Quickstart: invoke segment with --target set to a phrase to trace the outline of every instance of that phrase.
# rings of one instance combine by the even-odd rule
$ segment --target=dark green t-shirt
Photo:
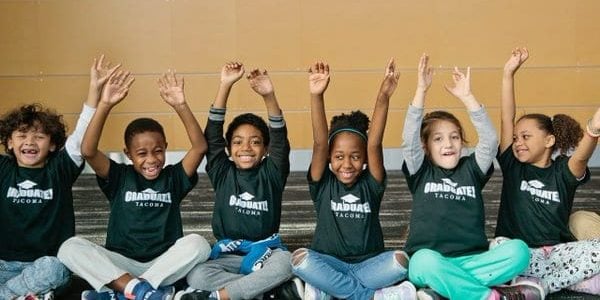
[[[426,158],[417,173],[410,175],[405,163],[403,169],[410,190],[413,197],[411,218],[409,232],[405,250],[410,255],[421,249],[432,249],[446,256],[454,257],[479,253],[488,249],[487,238],[485,234],[485,215],[482,194],[482,190],[494,171],[492,165],[487,173],[483,173],[477,163],[474,154],[461,158],[456,168],[449,170],[433,165],[430,160]]]
[[[568,165],[569,157],[559,156],[546,168],[539,168],[533,165],[519,162],[512,152],[512,145],[498,157],[503,174],[503,182],[500,207],[498,217],[498,221],[495,235],[524,240],[531,247],[538,247],[573,241],[576,240],[568,228],[568,221],[572,206],[576,189],[579,185],[588,181],[591,175],[588,168],[583,180],[578,180],[570,171]]]
[[[75,228],[72,193],[71,189],[74,182],[83,169],[83,164],[78,167],[63,148],[55,156],[48,159],[45,166],[41,168],[31,168],[19,167],[15,159],[4,155],[0,156],[0,219],[0,259],[7,261],[32,261],[43,256],[56,256],[59,247],[65,240],[74,235]]]
[[[281,128],[269,128],[271,140],[269,147],[269,153],[256,168],[245,170],[237,169],[233,161],[230,161],[225,151],[225,140],[223,136],[223,122],[209,119],[205,132],[209,147],[206,170],[215,191],[215,202],[212,220],[213,233],[217,240],[226,239],[244,239],[252,241],[256,241],[264,239],[279,231],[282,205],[282,195],[289,171],[289,143],[287,139],[287,130],[285,126]]]
[[[379,184],[367,169],[362,172],[356,182],[350,187],[340,182],[330,170],[326,168],[320,180],[316,182],[311,179],[309,170],[308,180],[311,197],[314,203],[317,216],[317,223],[312,243],[311,249],[337,258],[350,263],[357,263],[377,255],[384,251],[383,235],[379,218],[380,206],[386,186],[386,178]]]
[[[151,260],[163,253],[179,239],[183,236],[180,209],[180,202],[195,185],[198,180],[198,175],[187,176],[181,163],[166,166],[160,173],[159,177],[150,181],[135,171],[132,165],[120,164],[111,160],[108,178],[104,179],[97,177],[98,185],[109,200],[110,212],[106,243],[106,248],[133,259],[144,262]]]

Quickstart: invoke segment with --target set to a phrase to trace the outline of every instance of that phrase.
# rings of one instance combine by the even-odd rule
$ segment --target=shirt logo
[[[261,215],[262,212],[268,212],[269,210],[267,201],[258,201],[254,200],[255,196],[247,192],[242,193],[237,196],[234,195],[230,195],[229,206],[232,207],[239,213],[247,215]]]
[[[19,204],[40,204],[44,201],[53,200],[53,189],[42,190],[33,188],[39,184],[30,180],[26,180],[22,182],[17,184],[17,187],[9,187],[6,197],[8,199],[12,198],[12,203]]]
[[[558,192],[550,190],[544,189],[545,185],[541,181],[537,180],[529,180],[531,181],[521,180],[520,190],[530,194],[532,196],[532,200],[536,202],[548,205],[551,202],[555,202],[560,203],[560,197]]]
[[[340,197],[338,201],[330,200],[331,209],[334,213],[336,217],[343,218],[358,219],[362,219],[366,218],[366,214],[371,213],[369,203],[359,203],[360,198],[350,193]]]
[[[125,194],[125,202],[134,202],[137,207],[164,207],[165,203],[171,204],[171,192],[164,193],[160,193],[150,188],[148,188],[140,192],[128,191]]]
[[[442,183],[436,182],[428,182],[425,184],[424,191],[425,194],[433,194],[434,197],[438,199],[444,199],[461,201],[465,201],[469,198],[475,199],[476,197],[475,186],[461,186],[457,183],[448,178],[441,178]]]

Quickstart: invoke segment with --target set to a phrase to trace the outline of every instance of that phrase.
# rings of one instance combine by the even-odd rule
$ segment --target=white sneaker
[[[333,298],[324,292],[314,287],[308,283],[305,283],[304,288],[304,300],[330,300]]]
[[[411,282],[407,281],[403,281],[403,282],[397,285],[379,289],[375,293],[374,300],[416,300],[416,288]]]

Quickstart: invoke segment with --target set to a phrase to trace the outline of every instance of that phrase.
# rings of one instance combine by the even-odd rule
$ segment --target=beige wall
[[[438,68],[427,104],[430,108],[447,109],[467,121],[462,104],[443,90],[443,83],[450,83],[449,70],[454,65],[472,67],[472,89],[498,124],[501,68],[513,47],[526,46],[531,49],[532,58],[518,76],[517,88],[519,112],[568,113],[581,121],[586,120],[600,104],[600,23],[598,19],[600,1],[592,0],[479,1],[473,0],[452,1],[448,0],[398,1],[386,0],[352,1],[294,0],[284,1],[262,0],[213,0],[209,1],[159,0],[118,0],[100,1],[83,0],[0,1],[0,113],[25,102],[37,101],[53,107],[66,116],[71,129],[87,90],[89,66],[94,56],[104,53],[135,73],[137,79],[127,99],[116,108],[108,121],[100,146],[107,150],[121,150],[124,126],[135,117],[152,116],[164,123],[171,150],[185,149],[189,145],[178,118],[159,97],[155,82],[158,75],[171,67],[185,75],[187,99],[203,127],[219,81],[218,72],[223,62],[240,59],[250,68],[268,68],[275,85],[276,93],[287,118],[293,149],[311,148],[308,96],[305,69],[316,59],[328,60],[333,70],[332,81],[326,96],[326,108],[329,115],[353,109],[371,111],[384,67],[389,57],[394,56],[402,71],[400,86],[393,98],[384,142],[386,147],[398,147],[406,107],[413,94],[416,81],[415,69],[419,55],[425,51],[431,55],[432,64]],[[248,111],[264,114],[262,102],[243,80],[236,85],[229,101],[229,116]],[[472,127],[466,125],[471,142],[477,142]]]

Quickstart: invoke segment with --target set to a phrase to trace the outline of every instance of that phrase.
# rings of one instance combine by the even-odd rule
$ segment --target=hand
[[[91,67],[90,74],[90,85],[100,91],[110,76],[114,74],[114,73],[122,64],[118,64],[111,67],[111,63],[108,61],[104,62],[104,55],[101,55],[99,59],[94,58],[94,62]]]
[[[274,89],[271,81],[266,70],[262,72],[258,69],[253,69],[247,76],[247,78],[251,87],[255,92],[264,97],[265,96],[273,93]]]
[[[158,83],[160,95],[165,102],[171,106],[174,107],[178,105],[185,104],[184,85],[184,81],[183,77],[177,78],[176,74],[172,71],[167,72],[169,73],[164,74],[158,79]]]
[[[600,130],[600,107],[595,113],[592,118],[589,124],[588,124],[590,128],[589,129],[593,131],[597,131]]]
[[[117,72],[110,76],[107,82],[104,86],[100,102],[108,105],[113,106],[120,102],[128,93],[130,87],[135,79],[130,72],[117,71]]]
[[[317,62],[309,68],[309,88],[311,94],[323,94],[327,88],[330,80],[329,72],[329,68],[328,64],[321,62]]]
[[[398,80],[400,76],[400,72],[396,68],[394,59],[391,57],[387,65],[383,81],[380,88],[380,93],[385,94],[389,99],[394,92],[398,84]]]
[[[458,67],[454,67],[453,76],[454,86],[452,87],[445,85],[446,90],[456,97],[462,100],[470,96],[472,96],[470,86],[470,67],[467,67],[467,71],[466,75],[459,71]]]
[[[238,81],[243,75],[245,71],[242,63],[238,62],[229,62],[222,67],[221,74],[221,82],[227,84],[232,84]]]
[[[512,52],[510,57],[506,63],[505,62],[504,70],[505,74],[511,75],[512,76],[529,57],[529,53],[527,49],[525,48],[515,48]]]
[[[428,55],[424,54],[423,54],[420,59],[418,67],[418,81],[417,88],[426,91],[428,90],[432,83],[433,74],[433,70],[428,64],[429,59]]]

